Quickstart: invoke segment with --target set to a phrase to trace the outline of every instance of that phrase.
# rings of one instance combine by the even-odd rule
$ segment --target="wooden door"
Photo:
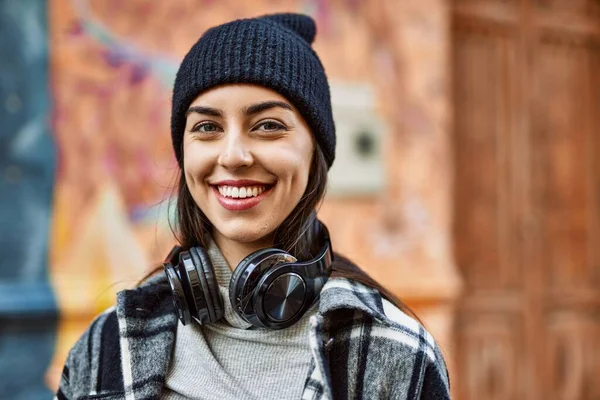
[[[455,221],[456,258],[465,280],[465,293],[459,309],[456,328],[456,369],[453,382],[459,399],[600,399],[600,0],[454,0],[452,4],[453,32],[453,86],[455,114],[454,137],[456,162]]]

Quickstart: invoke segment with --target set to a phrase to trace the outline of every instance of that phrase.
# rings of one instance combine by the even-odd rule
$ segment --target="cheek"
[[[184,160],[183,166],[186,179],[189,185],[198,185],[203,183],[205,178],[211,170],[211,163],[207,153],[193,143],[184,143],[184,150],[183,154]]]
[[[311,154],[308,150],[295,148],[281,148],[263,157],[261,163],[273,174],[278,177],[279,181],[290,190],[294,191],[299,191],[303,193],[307,183],[311,161]]]

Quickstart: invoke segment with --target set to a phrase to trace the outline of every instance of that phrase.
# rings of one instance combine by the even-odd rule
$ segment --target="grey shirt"
[[[289,328],[278,330],[254,328],[235,313],[229,301],[228,287],[231,276],[231,270],[216,244],[212,240],[208,252],[212,262],[225,306],[225,318],[216,323],[201,326],[195,322],[186,326],[179,323],[177,329],[174,350],[168,370],[162,397],[167,400],[192,399],[299,399],[303,392],[311,358],[308,339],[309,325],[309,317],[316,313],[316,305],[310,308],[301,320]]]

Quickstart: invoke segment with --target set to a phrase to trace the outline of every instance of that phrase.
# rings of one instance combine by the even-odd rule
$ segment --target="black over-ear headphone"
[[[262,249],[252,253],[243,259],[234,270],[229,285],[229,299],[236,313],[254,326],[276,329],[286,328],[297,322],[316,299],[331,273],[333,254],[328,231],[325,225],[317,221],[316,238],[320,247],[317,256],[309,261],[300,261],[285,251],[274,248]],[[169,254],[163,264],[173,295],[173,302],[182,323],[186,325],[193,319],[202,324],[218,321],[224,314],[224,307],[211,261],[206,250],[201,247],[193,247],[186,251],[176,245]]]

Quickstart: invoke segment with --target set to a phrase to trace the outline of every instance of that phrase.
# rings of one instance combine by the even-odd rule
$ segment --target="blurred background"
[[[116,292],[132,286],[162,260],[174,242],[168,223],[176,165],[172,154],[169,132],[171,86],[180,60],[205,29],[228,20],[281,11],[294,11],[313,15],[319,27],[315,47],[331,80],[332,98],[339,142],[327,198],[319,213],[330,229],[335,249],[349,256],[412,307],[440,343],[449,365],[455,399],[600,399],[600,2],[596,0],[316,0],[291,1],[177,0],[0,0],[0,399],[48,399],[56,389],[67,352],[95,315],[113,304]]]

